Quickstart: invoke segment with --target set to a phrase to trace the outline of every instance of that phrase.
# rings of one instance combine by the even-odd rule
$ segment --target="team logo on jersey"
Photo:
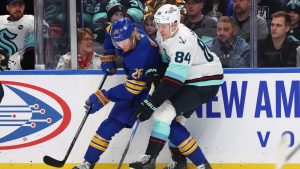
[[[24,26],[23,25],[19,25],[18,28],[19,30],[23,29]]]
[[[1,81],[4,86],[5,94],[3,101],[0,106],[0,150],[17,149],[36,145],[51,139],[58,135],[68,126],[71,117],[70,108],[63,99],[49,90],[29,84],[10,81]]]
[[[8,55],[11,55],[17,52],[18,50],[17,46],[13,41],[17,36],[18,35],[11,32],[6,28],[1,30],[0,31],[0,47],[5,50],[10,54]]]

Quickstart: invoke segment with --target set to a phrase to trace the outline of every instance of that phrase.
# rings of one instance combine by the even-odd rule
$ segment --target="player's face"
[[[83,38],[79,43],[79,52],[83,54],[85,53],[89,53],[93,51],[94,49],[94,41],[92,36],[88,34],[85,34]]]
[[[167,39],[170,38],[171,34],[170,29],[171,31],[171,27],[170,24],[158,23],[157,26],[157,28],[161,35],[163,39]]]
[[[123,12],[117,12],[113,14],[111,18],[111,22],[113,23],[114,22],[118,19],[124,18],[125,17]]]
[[[273,39],[280,38],[282,38],[286,36],[286,32],[288,32],[290,28],[290,26],[285,25],[285,18],[283,17],[275,17],[272,19],[271,26],[271,34]]]
[[[123,52],[127,52],[131,50],[133,46],[133,40],[130,38],[128,38],[124,40],[119,42],[115,42],[118,47],[119,48],[123,50]]]
[[[217,35],[219,39],[220,42],[225,43],[231,41],[236,32],[235,29],[231,24],[232,23],[224,22],[219,22],[217,25]]]
[[[10,15],[11,20],[12,20],[16,21],[22,18],[24,14],[25,4],[23,2],[19,2],[17,1],[12,3],[11,3],[6,6],[6,8]]]

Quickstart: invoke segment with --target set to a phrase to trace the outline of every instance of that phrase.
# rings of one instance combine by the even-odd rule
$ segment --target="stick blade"
[[[45,164],[59,168],[63,167],[65,163],[65,161],[60,161],[53,158],[49,156],[45,156],[44,155],[43,160]]]

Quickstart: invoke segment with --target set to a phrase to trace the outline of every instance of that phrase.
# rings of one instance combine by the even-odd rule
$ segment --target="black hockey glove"
[[[156,106],[156,105],[152,99],[150,98],[147,99],[142,101],[140,105],[138,107],[136,113],[136,117],[140,119],[141,122],[148,120],[151,116],[156,110],[158,106]]]
[[[161,78],[162,78],[162,75],[159,74],[158,69],[154,68],[153,69],[149,69],[145,72],[146,78],[146,83],[148,88],[152,87],[151,86],[151,83],[153,83],[155,88],[157,88],[159,86]]]

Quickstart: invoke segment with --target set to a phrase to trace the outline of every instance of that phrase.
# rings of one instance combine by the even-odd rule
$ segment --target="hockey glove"
[[[110,102],[109,98],[107,96],[107,92],[104,90],[103,89],[101,90],[98,89],[95,94],[94,92],[85,103],[85,104],[84,108],[88,111],[86,113],[92,114],[96,112],[106,105],[106,104]]]
[[[101,61],[101,65],[102,71],[106,73],[107,71],[109,75],[111,75],[115,74],[117,69],[115,68],[117,68],[116,63],[114,59],[115,56],[113,55],[102,55],[104,56],[100,56]]]
[[[162,77],[158,72],[158,70],[154,68],[155,69],[149,69],[145,72],[146,78],[146,83],[148,88],[152,87],[151,86],[151,83],[153,83],[155,88],[157,88],[160,83],[160,81]]]
[[[9,55],[8,54],[5,50],[0,49],[0,69],[5,70],[9,69],[8,68]]]
[[[147,99],[142,101],[138,108],[137,109],[136,113],[136,117],[140,119],[141,122],[148,120],[151,116],[156,110],[158,106],[156,106],[156,105],[152,99],[150,98]]]

